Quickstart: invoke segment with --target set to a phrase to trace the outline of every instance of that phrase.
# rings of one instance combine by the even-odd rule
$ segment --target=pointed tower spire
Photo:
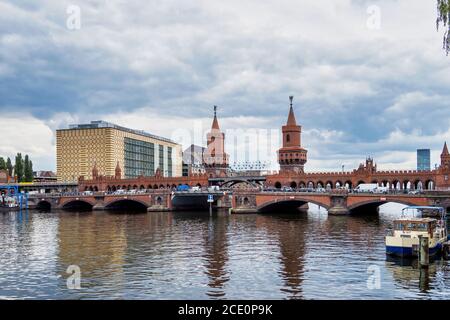
[[[214,106],[214,119],[212,125],[212,129],[220,130],[217,118],[217,106]]]
[[[287,172],[304,173],[304,165],[307,161],[307,150],[301,147],[301,126],[297,125],[293,109],[293,96],[290,96],[290,109],[287,124],[282,127],[283,142],[282,147],[278,151],[278,161],[280,165],[280,172]]]
[[[441,156],[442,155],[446,156],[450,155],[448,150],[447,143],[445,142]]]
[[[293,96],[291,96],[289,97],[290,101],[290,107],[289,114],[287,122],[287,126],[295,126],[297,125],[295,115],[293,109]]]
[[[118,160],[117,163],[115,170],[115,178],[117,179],[121,179],[121,170],[120,165]]]

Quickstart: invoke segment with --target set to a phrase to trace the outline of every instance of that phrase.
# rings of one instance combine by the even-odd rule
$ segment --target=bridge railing
[[[293,193],[293,192],[300,193],[330,194],[331,195],[344,195],[348,194],[357,195],[365,195],[369,194],[376,195],[408,195],[412,196],[417,195],[436,195],[440,194],[447,195],[450,193],[450,190],[446,191],[426,190],[419,190],[405,189],[401,190],[397,189],[392,189],[381,192],[365,191],[367,192],[358,191],[351,189],[327,189],[321,188],[317,189],[311,188],[302,188],[298,189],[288,188],[281,189],[271,188],[265,188],[260,191],[262,192]]]

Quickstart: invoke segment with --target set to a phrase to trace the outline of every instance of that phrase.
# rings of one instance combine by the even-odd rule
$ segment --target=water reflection
[[[142,214],[97,212],[53,212],[49,213],[27,212],[0,213],[0,238],[3,248],[0,252],[0,298],[110,299],[339,299],[450,298],[450,276],[448,262],[434,261],[428,270],[403,262],[386,260],[384,244],[385,230],[397,215],[386,214],[365,216],[337,217],[310,208],[309,212],[301,214],[231,215],[219,212],[210,217],[207,212],[149,213]],[[74,291],[66,288],[67,268],[71,265],[80,266],[82,275],[82,289]],[[370,266],[380,267],[381,289],[369,290],[367,286],[367,271]]]
[[[393,257],[387,257],[386,262],[386,268],[392,275],[397,285],[403,288],[417,289],[424,294],[428,293],[436,285],[435,282],[439,283],[441,274],[440,274],[444,267],[444,263],[439,259],[431,260],[428,268],[420,266],[417,259],[409,259]]]
[[[268,233],[276,235],[280,254],[279,258],[281,266],[280,274],[285,284],[280,290],[287,293],[287,298],[296,299],[303,298],[302,291],[303,272],[306,247],[305,234],[307,232],[308,218],[306,214],[290,214],[288,215],[260,215],[256,217],[257,226],[266,229]]]
[[[82,274],[82,287],[88,290],[105,284],[120,288],[123,283],[123,268],[125,264],[125,257],[127,248],[126,223],[126,216],[112,216],[98,215],[94,213],[88,212],[75,213],[71,212],[64,212],[64,217],[59,219],[58,230],[59,247],[58,254],[58,272],[62,280],[68,277],[66,271],[69,266],[75,265],[80,267]],[[61,290],[65,290],[66,284],[64,280],[60,282]]]
[[[208,227],[203,236],[204,240],[205,252],[204,256],[205,262],[205,272],[209,279],[208,284],[210,289],[207,293],[207,295],[216,298],[225,296],[224,286],[229,279],[229,271],[225,269],[228,258],[228,254],[227,250],[228,246],[227,235],[228,215],[223,213],[219,213],[217,219],[209,218]]]

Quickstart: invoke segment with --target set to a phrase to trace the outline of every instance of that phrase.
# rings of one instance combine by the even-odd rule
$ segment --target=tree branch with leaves
[[[448,56],[450,49],[450,0],[437,0],[437,4],[438,16],[436,22],[437,29],[439,30],[440,25],[442,24],[445,29],[445,31],[443,41],[443,48],[446,52]]]

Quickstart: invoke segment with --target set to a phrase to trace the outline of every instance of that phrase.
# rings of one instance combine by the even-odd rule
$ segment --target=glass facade
[[[150,176],[154,175],[154,144],[147,142],[124,137],[125,157],[125,161],[124,170],[125,178],[133,178],[137,177],[141,175],[146,176]]]
[[[418,149],[417,152],[417,170],[420,171],[426,171],[430,170],[431,166],[430,161],[430,149]]]
[[[172,177],[172,148],[170,147],[168,147],[167,157],[168,169],[168,177]]]
[[[163,176],[165,176],[164,167],[164,147],[163,145],[159,145],[159,167]]]

